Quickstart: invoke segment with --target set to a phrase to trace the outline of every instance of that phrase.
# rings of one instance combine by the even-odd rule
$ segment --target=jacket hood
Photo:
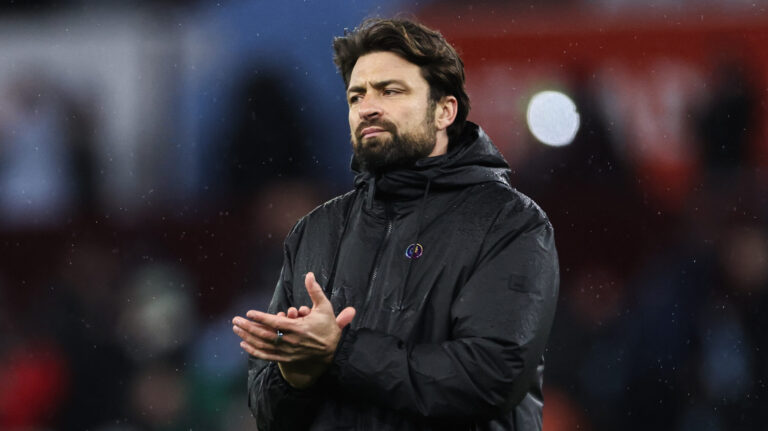
[[[428,184],[431,190],[436,191],[458,188],[489,182],[498,182],[509,185],[510,169],[506,161],[482,129],[477,125],[468,121],[455,144],[452,142],[447,153],[443,155],[421,159],[409,168],[393,170],[376,176],[370,172],[358,171],[353,163],[352,169],[355,174],[355,188],[374,189],[378,192],[398,198],[416,198],[423,195]]]

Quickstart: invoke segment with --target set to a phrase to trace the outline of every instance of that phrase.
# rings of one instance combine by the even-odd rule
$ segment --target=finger
[[[237,325],[233,325],[233,332],[245,341],[255,344],[263,343],[265,345],[274,345],[277,338],[277,333],[260,329],[254,330],[249,330]]]
[[[291,319],[286,316],[279,316],[254,310],[250,310],[245,314],[248,318],[257,323],[273,328],[279,329],[285,332],[286,331],[295,332],[301,323],[301,320]]]
[[[294,307],[290,307],[287,312],[286,314],[288,318],[297,318],[299,314],[297,309]]]
[[[233,323],[234,323],[236,327],[253,336],[270,343],[274,343],[277,337],[277,330],[273,327],[263,325],[256,322],[252,322],[248,320],[239,317],[234,319]]]
[[[243,341],[256,348],[273,354],[282,353],[286,352],[278,348],[279,345],[276,345],[272,342],[267,341],[252,335],[245,331],[241,328],[233,325],[233,332],[240,337]]]
[[[321,347],[313,343],[300,333],[293,333],[286,329],[280,330],[283,334],[277,342],[278,337],[277,330],[269,326],[262,325],[258,323],[249,321],[239,317],[234,318],[233,332],[245,341],[258,346],[264,349],[287,354],[295,354],[302,349],[317,349]]]
[[[277,343],[259,338],[248,333],[237,326],[233,326],[233,331],[244,341],[255,348],[271,354],[296,355],[301,349],[296,345],[294,337],[285,336]]]
[[[313,272],[308,272],[305,278],[305,286],[313,304],[313,308],[326,304],[330,305],[330,304],[321,286],[317,283]]]
[[[257,349],[247,343],[243,341],[240,343],[240,347],[244,349],[249,354],[263,360],[279,362],[290,362],[293,360],[289,356],[280,354],[276,354]]]
[[[347,307],[341,311],[336,317],[336,321],[339,328],[342,329],[348,325],[352,321],[356,314],[355,308],[351,307]]]
[[[282,312],[278,312],[276,315],[281,317],[285,317],[286,316],[284,312],[280,311]]]
[[[303,317],[308,316],[311,310],[309,307],[305,306],[301,306],[298,311],[299,315],[299,317]]]
[[[300,334],[295,334],[284,332],[279,342],[277,341],[278,335],[276,329],[253,322],[247,321],[243,322],[244,319],[239,321],[241,323],[233,326],[233,332],[239,336],[245,341],[258,346],[265,350],[287,354],[295,354],[300,348],[301,338]]]
[[[254,327],[263,329],[267,331],[276,332],[276,328],[257,322],[255,322],[239,316],[236,316],[232,321],[233,324],[239,326],[244,329],[249,330]]]
[[[265,329],[271,331],[276,331],[276,328],[256,322],[251,321],[243,317],[239,316],[235,316],[232,321],[233,324],[240,326],[246,329],[250,328],[250,325],[254,325]],[[284,317],[284,312],[283,315]]]

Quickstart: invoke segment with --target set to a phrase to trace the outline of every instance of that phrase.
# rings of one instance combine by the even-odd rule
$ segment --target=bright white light
[[[544,144],[558,147],[570,144],[573,140],[579,128],[580,122],[580,117],[575,104],[567,95],[556,91],[544,91],[532,96],[527,109],[527,124],[534,137]]]

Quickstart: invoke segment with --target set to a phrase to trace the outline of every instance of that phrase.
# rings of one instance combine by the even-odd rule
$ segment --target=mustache
[[[395,135],[397,131],[397,127],[391,122],[387,120],[381,119],[370,121],[365,121],[359,124],[355,131],[355,136],[358,142],[362,139],[362,130],[369,127],[377,127],[382,129]]]

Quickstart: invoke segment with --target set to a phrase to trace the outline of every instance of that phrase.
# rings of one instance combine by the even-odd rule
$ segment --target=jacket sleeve
[[[364,328],[346,331],[339,345],[331,370],[342,389],[381,405],[425,417],[493,417],[519,403],[534,383],[554,315],[559,284],[559,271],[552,227],[541,210],[529,201],[523,209],[509,204],[499,215],[485,239],[475,271],[460,289],[451,306],[452,339],[438,344],[405,345],[403,341],[391,335]]]
[[[312,411],[315,406],[320,388],[316,386],[311,388],[299,390],[292,387],[284,380],[276,363],[259,359],[253,356],[248,357],[248,405],[257,422],[257,426],[260,431],[283,430],[287,431],[307,429],[313,417]],[[301,221],[292,230],[285,242],[283,266],[268,312],[273,313],[284,311],[293,304],[292,291],[292,250],[296,250],[293,246],[298,242],[301,232]]]

